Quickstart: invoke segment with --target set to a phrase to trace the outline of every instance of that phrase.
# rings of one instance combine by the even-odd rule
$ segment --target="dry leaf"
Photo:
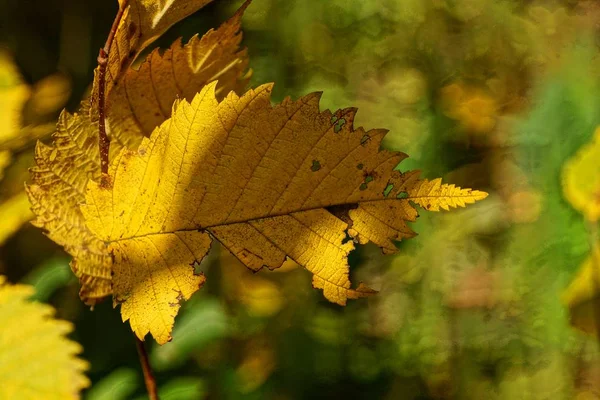
[[[129,68],[142,51],[164,33],[173,25],[197,11],[213,0],[119,0],[119,6],[124,11],[117,28],[108,56],[106,71],[105,96],[108,104],[113,86],[119,83],[126,75]],[[97,110],[99,79],[99,69],[97,67],[93,87],[91,114],[93,121],[98,119]]]
[[[162,54],[157,49],[152,52],[138,70],[130,69],[124,75],[122,82],[109,92],[107,100],[107,123],[112,136],[129,147],[138,145],[143,136],[149,136],[153,129],[170,116],[173,103],[176,99],[184,98],[189,100],[208,83],[218,79],[217,92],[221,99],[232,90],[243,91],[250,77],[250,73],[245,73],[248,64],[247,51],[239,48],[242,37],[240,32],[242,15],[246,6],[243,6],[236,14],[216,30],[210,30],[201,39],[196,35],[183,47],[179,39]]]
[[[0,399],[64,400],[80,398],[80,391],[89,385],[89,380],[82,374],[87,368],[87,363],[76,356],[83,350],[79,344],[70,340],[66,336],[73,328],[69,322],[53,319],[54,309],[47,305],[26,300],[33,294],[33,288],[25,285],[7,285],[4,277],[0,275]]]
[[[133,59],[144,49],[153,42],[171,27],[171,26],[197,11],[213,0],[118,0],[120,7],[127,7],[121,23],[118,28],[115,40],[119,45],[119,51],[125,56],[135,52]]]

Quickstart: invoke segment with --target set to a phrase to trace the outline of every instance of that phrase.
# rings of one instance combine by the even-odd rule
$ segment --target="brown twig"
[[[143,372],[146,387],[150,400],[159,400],[156,382],[152,372],[148,357],[144,344],[134,333],[135,340],[138,353]]]
[[[128,4],[128,0],[122,0],[120,4],[119,10],[113,23],[107,39],[103,48],[101,48],[97,59],[99,67],[98,70],[98,112],[99,120],[98,124],[99,130],[99,149],[101,161],[101,171],[104,177],[108,173],[110,141],[106,133],[105,112],[105,100],[106,72],[109,56],[113,41],[125,10]]]

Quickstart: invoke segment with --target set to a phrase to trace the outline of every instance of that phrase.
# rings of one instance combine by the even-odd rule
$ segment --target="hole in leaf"
[[[346,121],[344,118],[338,119],[334,126],[334,131],[335,133],[339,133],[339,132],[342,128]]]
[[[368,141],[369,141],[371,137],[367,134],[365,134],[361,139],[361,145],[365,146]]]
[[[357,169],[362,170],[364,166],[362,163],[360,163],[357,165]]]
[[[393,190],[394,186],[393,184],[388,184],[384,190],[383,193],[384,197],[388,197],[391,191]]]
[[[399,195],[395,196],[399,199],[403,199],[408,197],[408,193],[405,191],[403,191],[397,194]]]
[[[362,191],[366,190],[368,186],[366,182],[365,184],[364,182],[360,185],[359,189]]]
[[[312,163],[311,170],[314,172],[319,171],[321,169],[321,165],[319,161],[317,160],[313,160]]]

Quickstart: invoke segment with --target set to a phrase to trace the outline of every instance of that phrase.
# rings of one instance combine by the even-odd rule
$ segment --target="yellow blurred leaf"
[[[30,204],[27,196],[25,192],[21,192],[5,201],[0,204],[0,220],[2,223],[0,226],[0,246],[25,223],[33,219],[34,216],[30,209]]]
[[[243,360],[237,369],[236,373],[240,381],[240,390],[244,393],[250,393],[258,388],[268,379],[275,369],[276,365],[276,356],[273,348],[269,343],[266,338],[259,338],[250,341],[244,350]]]
[[[81,390],[89,385],[89,381],[83,373],[87,368],[87,363],[76,356],[83,350],[80,345],[70,340],[66,336],[73,328],[69,322],[53,319],[54,309],[47,305],[26,300],[33,294],[33,287],[24,285],[8,285],[4,276],[0,276],[0,399],[60,400],[79,399]]]
[[[5,169],[9,168],[15,154],[33,141],[52,132],[48,124],[41,123],[46,114],[63,106],[70,93],[70,86],[66,81],[57,82],[55,77],[49,77],[36,83],[33,90],[24,83],[11,57],[5,51],[0,51],[0,181],[4,178]],[[0,231],[0,245],[25,223],[33,218],[22,184],[22,180],[12,179],[18,181],[17,194],[8,183],[3,182],[4,196],[0,205],[0,218],[3,222]],[[22,166],[25,171],[30,161],[22,165],[16,164],[17,169]],[[66,93],[56,98],[57,91]],[[23,123],[31,123],[24,127]],[[53,92],[55,97],[51,98]]]
[[[0,181],[4,176],[4,172],[5,168],[9,166],[12,158],[11,157],[11,152],[6,150],[0,150]]]
[[[563,302],[571,308],[590,300],[597,296],[600,292],[600,246],[596,246],[595,248],[582,264],[579,269],[577,274],[562,295]]]
[[[224,289],[231,293],[236,300],[243,304],[251,315],[259,317],[268,317],[277,313],[282,307],[285,300],[284,294],[278,285],[274,282],[257,274],[249,274],[247,268],[228,251],[223,250],[220,255],[220,262],[223,269],[223,278],[224,286],[229,287],[230,290]],[[283,265],[276,271],[280,271],[284,268],[290,268]],[[283,264],[290,265],[289,260]]]
[[[23,82],[19,73],[10,56],[5,51],[0,51],[0,143],[14,138],[19,135],[22,120],[21,115],[24,106],[30,95],[31,89]]]
[[[573,207],[584,215],[586,219],[592,222],[597,222],[600,218],[600,128],[597,128],[591,142],[585,145],[570,159],[564,164],[562,172],[562,181],[563,193],[565,197]]]
[[[441,89],[440,97],[444,114],[453,119],[458,121],[462,128],[472,133],[479,134],[484,134],[489,132],[495,127],[497,120],[498,106],[493,98],[483,91],[478,89],[472,88],[459,83],[454,83]]]
[[[43,116],[60,110],[68,100],[71,94],[71,86],[67,77],[61,74],[53,74],[35,83],[32,89],[33,92],[28,105],[31,114],[35,116]]]

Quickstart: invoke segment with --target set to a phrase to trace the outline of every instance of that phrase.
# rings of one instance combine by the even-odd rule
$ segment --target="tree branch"
[[[99,120],[98,124],[99,132],[99,149],[101,161],[101,171],[104,176],[108,174],[110,141],[106,133],[105,112],[105,107],[106,101],[105,97],[106,75],[106,71],[108,63],[110,51],[117,31],[125,10],[128,5],[128,0],[122,0],[120,4],[119,10],[113,23],[107,39],[103,48],[101,48],[97,59],[99,68],[98,69],[98,110]]]

